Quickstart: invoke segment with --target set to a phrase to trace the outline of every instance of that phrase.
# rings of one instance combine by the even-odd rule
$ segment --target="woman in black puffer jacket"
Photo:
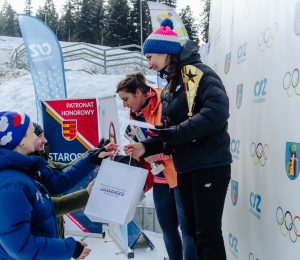
[[[168,80],[168,84],[161,93],[162,109],[162,116],[161,121],[164,126],[156,126],[155,130],[147,131],[151,137],[142,143],[131,144],[125,147],[126,154],[136,157],[145,157],[163,152],[172,155],[176,171],[178,172],[178,185],[190,236],[194,238],[199,259],[216,259],[221,260],[226,259],[226,255],[221,227],[224,204],[230,178],[232,157],[230,151],[230,138],[228,132],[229,100],[221,80],[213,70],[201,62],[197,44],[189,40],[181,47],[177,34],[173,30],[173,22],[169,19],[165,19],[159,28],[148,37],[144,44],[143,51],[148,61],[148,68],[156,70],[160,77]]]

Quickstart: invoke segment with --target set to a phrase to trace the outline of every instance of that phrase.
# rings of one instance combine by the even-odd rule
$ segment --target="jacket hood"
[[[180,70],[186,65],[192,65],[195,63],[202,63],[202,62],[200,58],[200,54],[198,53],[199,49],[199,47],[194,41],[188,40],[187,40],[185,44],[183,46],[183,50],[180,55],[178,70]]]
[[[18,170],[28,171],[34,174],[36,174],[36,173],[47,165],[47,162],[42,159],[41,157],[33,156],[27,156],[17,152],[2,148],[0,148],[0,170],[2,170],[6,168],[10,168]]]
[[[152,99],[150,99],[151,111],[154,111],[158,109],[160,105],[161,101],[161,97],[160,96],[162,89],[158,88],[154,88],[150,86],[148,87],[156,93],[155,99],[150,98]]]

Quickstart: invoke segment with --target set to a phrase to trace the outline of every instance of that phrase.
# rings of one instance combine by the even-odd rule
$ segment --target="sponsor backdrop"
[[[300,210],[299,206],[300,186],[299,169],[300,147],[300,122],[297,118],[297,111],[300,111],[299,57],[300,35],[300,0],[279,1],[241,0],[212,0],[211,4],[209,41],[210,47],[208,58],[208,64],[219,75],[223,82],[230,100],[229,132],[231,136],[231,143],[230,148],[233,156],[232,173],[232,179],[229,185],[225,206],[223,221],[223,233],[228,259],[297,259],[300,247]]]
[[[94,98],[89,98],[85,99],[74,99],[48,100],[42,101],[43,123],[45,136],[51,146],[51,152],[49,156],[50,160],[66,163],[68,163],[76,159],[87,151],[98,146],[99,141],[98,132],[98,117],[97,100]],[[93,223],[88,219],[83,212],[84,209],[82,209],[69,214],[64,217],[66,223],[65,230],[70,231],[89,233],[102,233],[102,223]],[[71,193],[86,188],[91,181],[97,176],[97,172],[93,170],[80,182],[66,193]]]

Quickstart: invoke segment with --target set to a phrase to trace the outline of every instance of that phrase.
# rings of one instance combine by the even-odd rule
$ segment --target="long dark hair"
[[[170,80],[170,82],[167,89],[169,93],[174,93],[176,89],[176,88],[173,83],[178,77],[179,75],[177,73],[177,68],[179,64],[179,59],[180,55],[175,55],[171,54],[167,56],[170,58],[170,62],[168,70],[168,77]]]
[[[146,84],[146,79],[144,75],[142,73],[138,72],[138,73],[127,74],[125,78],[118,83],[117,84],[117,88],[116,93],[119,93],[120,91],[124,91],[128,93],[135,94],[136,94],[136,90],[139,89],[143,94],[147,94],[148,90],[149,92],[149,88]]]

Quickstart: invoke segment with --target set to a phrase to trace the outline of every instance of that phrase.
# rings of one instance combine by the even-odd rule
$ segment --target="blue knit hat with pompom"
[[[22,140],[26,134],[27,131],[29,126],[30,121],[30,117],[26,114],[9,111],[3,111],[5,112],[0,112],[0,147],[10,150],[12,150],[21,143]]]
[[[167,18],[162,21],[161,26],[148,37],[144,43],[143,48],[143,54],[150,53],[170,54],[174,54],[177,55],[181,53],[182,49],[182,47],[179,41],[178,35],[177,33],[173,31],[174,26],[173,25],[173,21],[168,18]]]

